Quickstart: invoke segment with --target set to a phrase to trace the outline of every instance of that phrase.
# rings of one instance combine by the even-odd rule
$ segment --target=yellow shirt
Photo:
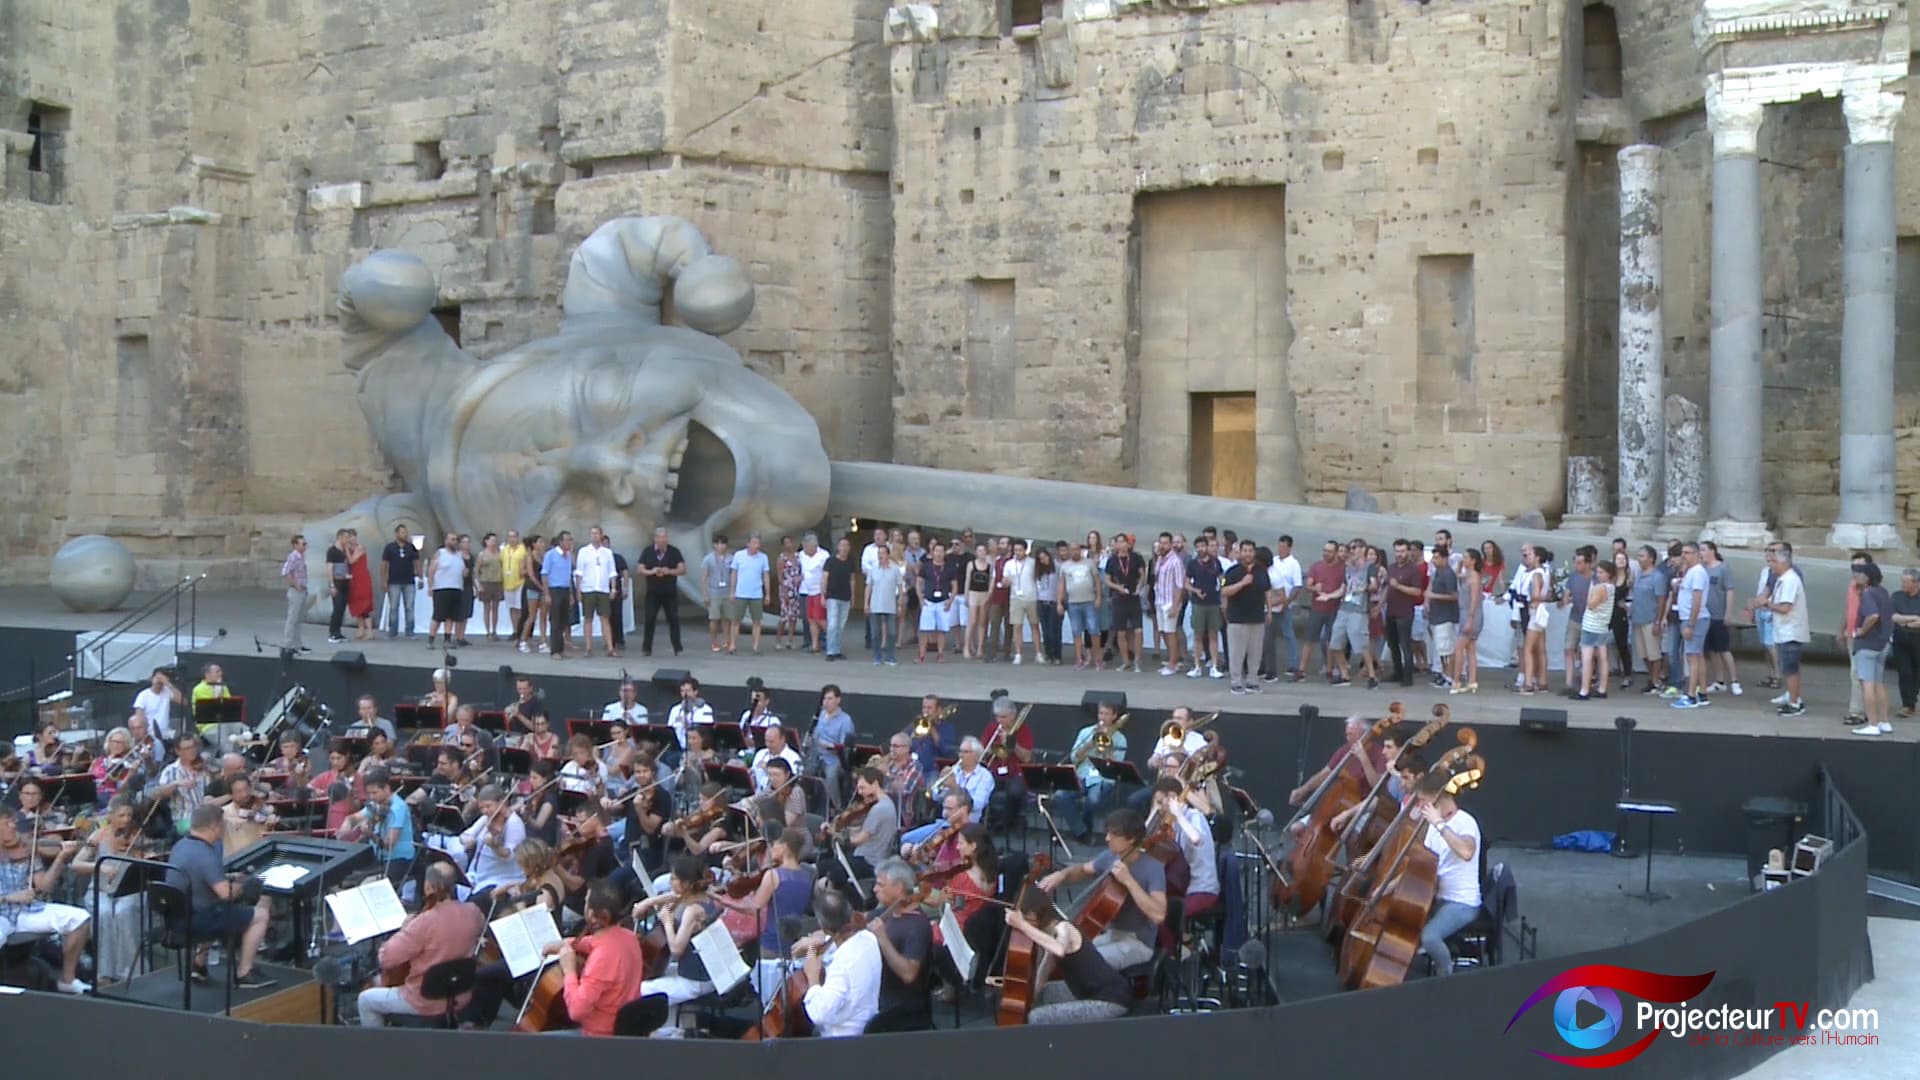
[[[203,680],[194,687],[191,693],[191,701],[198,702],[204,700],[223,699],[231,695],[230,689],[224,684],[212,684]]]
[[[524,543],[504,546],[500,549],[503,591],[510,593],[519,591],[525,584],[524,573],[527,553]]]

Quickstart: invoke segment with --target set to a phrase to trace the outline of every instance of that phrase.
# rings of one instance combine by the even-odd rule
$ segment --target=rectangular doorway
[[[1246,500],[1255,499],[1255,395],[1251,393],[1230,393],[1208,394],[1191,394],[1189,492],[1195,494]]]

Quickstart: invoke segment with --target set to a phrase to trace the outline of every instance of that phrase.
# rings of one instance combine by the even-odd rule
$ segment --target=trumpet
[[[1219,713],[1215,711],[1193,721],[1190,725],[1184,727],[1176,720],[1170,719],[1163,726],[1161,733],[1161,739],[1182,742],[1187,734],[1205,727],[1218,719]]]
[[[949,719],[958,712],[958,706],[948,705],[942,709],[937,718],[929,718],[924,715],[916,717],[911,731],[914,738],[924,738],[932,736],[935,724]]]

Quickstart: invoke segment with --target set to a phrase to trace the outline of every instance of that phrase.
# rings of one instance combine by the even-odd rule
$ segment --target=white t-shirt
[[[617,699],[604,707],[601,719],[605,721],[622,721],[630,727],[636,725],[643,725],[648,722],[649,712],[646,706],[636,702],[630,709]]]
[[[878,553],[879,545],[870,543],[863,548],[861,555],[861,566],[863,575],[870,576],[878,563]]]
[[[1473,840],[1474,857],[1464,860],[1459,858],[1442,834],[1441,826],[1428,826],[1424,845],[1438,856],[1437,881],[1437,899],[1476,906],[1481,903],[1481,885],[1478,868],[1481,834],[1476,818],[1464,810],[1457,811],[1442,824],[1456,836]]]
[[[511,855],[526,839],[525,826],[518,813],[507,815],[503,831],[502,842],[509,852],[506,856],[498,855],[486,842],[489,830],[488,819],[483,816],[470,824],[461,837],[462,846],[472,857],[469,879],[474,890],[512,885],[521,881],[524,877]]]
[[[1002,574],[1009,587],[1009,595],[1012,600],[1027,601],[1037,600],[1037,582],[1034,558],[1028,557],[1020,560],[1009,557],[1003,565]]]
[[[715,722],[711,707],[702,699],[696,699],[692,705],[682,701],[675,704],[670,710],[668,716],[668,724],[674,733],[680,748],[684,750],[687,745],[687,731],[689,725],[711,725]]]
[[[1792,610],[1785,614],[1776,612],[1773,617],[1773,632],[1776,643],[1793,642],[1805,644],[1810,642],[1810,618],[1802,579],[1796,568],[1791,568],[1775,581],[1771,595],[1772,604],[1792,604]]]
[[[825,565],[830,555],[825,549],[817,549],[811,556],[803,550],[797,555],[802,574],[799,592],[804,596],[820,595],[823,590]]]
[[[1289,598],[1304,585],[1304,576],[1299,562],[1293,555],[1276,560],[1269,572],[1271,588]]]
[[[156,692],[149,686],[136,695],[132,707],[146,715],[150,732],[163,744],[172,742],[174,733],[170,717],[172,698],[168,692]]]
[[[1704,566],[1696,564],[1685,572],[1673,601],[1673,608],[1683,623],[1690,622],[1705,614],[1706,595],[1711,586],[1710,575]],[[1699,592],[1699,611],[1695,610],[1694,592]]]

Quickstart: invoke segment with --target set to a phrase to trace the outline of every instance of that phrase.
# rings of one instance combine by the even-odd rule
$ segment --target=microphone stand
[[[1637,722],[1633,717],[1621,716],[1614,719],[1620,738],[1621,773],[1620,802],[1627,802],[1630,796],[1631,766],[1631,738]],[[1625,859],[1634,857],[1625,838],[1626,815],[1623,811],[1617,813],[1614,841],[1609,852],[1613,857]]]

